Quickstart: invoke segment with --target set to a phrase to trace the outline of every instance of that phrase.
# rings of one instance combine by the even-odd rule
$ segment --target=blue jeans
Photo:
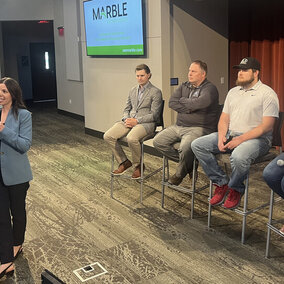
[[[263,172],[263,175],[264,179],[268,185],[272,190],[283,198],[284,198],[284,166],[278,166],[277,163],[278,160],[284,160],[284,153],[282,153],[268,164],[265,168]]]
[[[269,150],[271,146],[270,139],[262,137],[255,139],[248,140],[242,143],[233,150],[229,150],[225,153],[231,153],[230,160],[232,171],[230,178],[228,177],[219,165],[215,157],[216,154],[224,153],[219,150],[218,145],[218,133],[216,132],[205,136],[201,137],[193,141],[191,146],[193,151],[202,167],[204,171],[212,182],[220,186],[227,184],[231,188],[241,193],[243,193],[245,189],[244,181],[249,171],[251,163],[258,157],[266,154]],[[236,136],[241,134],[239,132]],[[227,136],[229,136],[228,132]]]

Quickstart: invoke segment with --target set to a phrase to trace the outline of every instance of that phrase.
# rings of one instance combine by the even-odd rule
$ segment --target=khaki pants
[[[175,173],[177,177],[184,178],[187,174],[192,172],[193,166],[194,155],[191,149],[191,144],[193,140],[207,134],[211,132],[201,127],[186,127],[173,125],[161,131],[154,139],[153,142],[154,147],[164,155],[173,161],[178,162],[178,166]],[[178,151],[172,146],[179,141],[180,145]]]
[[[132,154],[132,162],[134,167],[139,166],[141,159],[141,149],[140,140],[148,134],[145,129],[141,124],[137,124],[134,128],[127,128],[122,121],[117,123],[112,127],[104,133],[104,140],[109,144],[116,159],[119,164],[120,164],[128,159],[124,152],[121,146],[117,141],[120,138],[126,136],[127,141]]]

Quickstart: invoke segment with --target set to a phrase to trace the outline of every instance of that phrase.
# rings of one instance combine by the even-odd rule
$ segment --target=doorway
[[[31,68],[32,82],[33,102],[56,101],[57,98],[56,83],[55,54],[54,47],[54,43],[30,43],[30,54]]]
[[[3,56],[4,66],[2,76],[12,77],[18,81],[22,89],[24,102],[29,105],[36,101],[42,101],[51,99],[55,101],[57,97],[56,90],[55,71],[51,73],[55,67],[54,52],[54,36],[53,21],[49,21],[45,23],[41,23],[40,21],[0,21],[2,27],[3,47]],[[38,77],[33,71],[34,78],[32,79],[31,63],[37,65],[37,60],[41,60],[42,56],[37,59],[37,55],[32,56],[38,52],[38,48],[36,46],[34,52],[30,50],[31,46],[37,43],[46,48],[49,58],[49,71],[47,68],[44,72],[40,72],[40,77],[50,82],[49,83],[39,82]],[[45,86],[44,91],[41,91],[37,86]],[[32,80],[36,85],[35,89],[33,87]],[[49,79],[53,76],[54,80]],[[33,56],[33,61],[30,57]]]

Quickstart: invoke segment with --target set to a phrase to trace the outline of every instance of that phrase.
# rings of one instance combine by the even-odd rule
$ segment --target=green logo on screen
[[[122,2],[124,3],[110,5],[99,7],[96,9],[93,8],[93,20],[98,20],[111,18],[122,17],[127,16],[127,2]]]

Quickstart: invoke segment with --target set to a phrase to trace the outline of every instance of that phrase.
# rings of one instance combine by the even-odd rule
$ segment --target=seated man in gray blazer
[[[152,85],[149,80],[152,75],[148,66],[144,64],[141,64],[136,67],[135,71],[138,85],[132,88],[130,91],[121,121],[117,122],[108,130],[104,133],[104,139],[110,146],[116,159],[120,166],[112,172],[115,175],[122,175],[125,171],[131,167],[133,162],[134,170],[132,177],[134,179],[139,179],[141,176],[141,151],[140,142],[145,136],[154,132],[156,127],[156,123],[159,118],[162,105],[162,95],[161,90]],[[121,146],[117,141],[120,138],[126,136],[128,144],[132,154],[132,163],[128,159]]]

